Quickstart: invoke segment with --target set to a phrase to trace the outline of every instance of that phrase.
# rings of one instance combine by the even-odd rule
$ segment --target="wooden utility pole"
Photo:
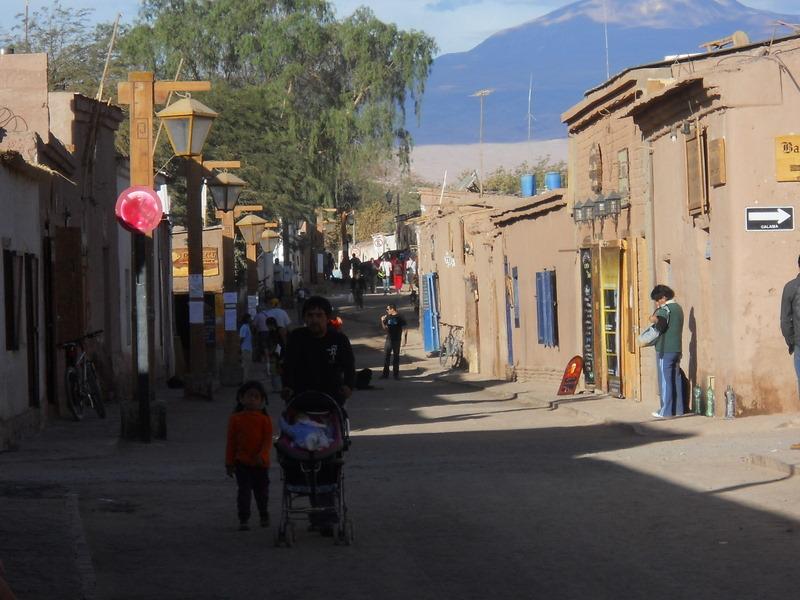
[[[132,262],[135,296],[132,318],[135,334],[132,340],[134,396],[138,402],[138,417],[134,418],[135,413],[122,410],[122,430],[124,436],[138,435],[141,440],[147,442],[151,441],[151,406],[153,399],[154,324],[155,320],[153,268],[153,235],[133,234],[132,246]],[[118,83],[118,104],[130,106],[130,186],[144,186],[152,189],[154,185],[154,171],[152,155],[153,143],[153,117],[155,104],[165,103],[169,91],[206,91],[210,89],[210,82],[187,82],[183,81],[155,82],[153,72],[129,72],[127,82]],[[165,429],[155,433],[159,437],[166,437]]]

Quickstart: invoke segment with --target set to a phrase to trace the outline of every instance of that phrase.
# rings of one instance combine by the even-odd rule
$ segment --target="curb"
[[[69,529],[73,544],[77,571],[81,586],[82,600],[96,600],[96,578],[79,510],[78,493],[71,492],[66,495],[65,500],[66,510],[69,521]]]
[[[797,474],[797,467],[793,465],[772,457],[759,454],[749,454],[746,459],[750,464],[770,470],[775,471],[786,476],[788,478]]]
[[[519,397],[517,393],[511,393],[501,394],[494,392],[479,384],[475,383],[448,379],[445,371],[432,372],[432,378],[441,382],[470,388],[474,390],[484,391],[492,395],[497,401],[506,401],[515,400]]]

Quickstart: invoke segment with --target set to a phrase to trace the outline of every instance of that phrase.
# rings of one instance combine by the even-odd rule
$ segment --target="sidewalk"
[[[433,370],[439,369],[438,379],[452,383],[481,389],[503,399],[513,399],[536,406],[547,406],[552,410],[567,411],[577,416],[599,423],[628,428],[637,435],[667,438],[708,436],[709,450],[724,453],[737,462],[743,457],[753,464],[790,476],[800,473],[800,450],[791,450],[791,445],[800,442],[800,413],[791,413],[757,416],[729,420],[719,417],[709,418],[692,414],[670,419],[654,419],[651,414],[655,407],[631,400],[614,398],[604,394],[579,394],[571,396],[556,396],[557,385],[549,382],[511,382],[487,379],[479,375],[457,371],[443,371],[438,364],[433,365],[434,359],[425,359]]]

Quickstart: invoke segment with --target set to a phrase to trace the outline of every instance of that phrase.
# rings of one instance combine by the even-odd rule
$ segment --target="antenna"
[[[532,111],[532,72],[530,75],[529,89],[528,98],[528,111],[527,115],[528,123],[528,134],[527,139],[530,144],[531,138],[531,133],[533,116]]]
[[[610,79],[609,55],[608,32],[608,28],[607,5],[606,0],[603,0],[604,26],[605,46],[606,68],[606,80]]]
[[[470,96],[474,97],[478,97],[480,101],[480,115],[479,138],[480,180],[479,178],[479,191],[481,198],[483,195],[483,181],[484,177],[483,166],[483,150],[482,146],[483,136],[483,112],[484,98],[494,92],[494,89],[481,89]]]

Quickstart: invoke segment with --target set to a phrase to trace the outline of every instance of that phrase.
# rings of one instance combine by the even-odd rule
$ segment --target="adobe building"
[[[423,189],[421,193],[422,216],[412,221],[419,229],[418,260],[421,290],[421,320],[427,352],[435,352],[453,326],[464,343],[463,354],[468,370],[497,378],[552,381],[554,393],[568,361],[579,352],[580,336],[578,313],[578,253],[574,242],[572,223],[563,190],[559,189],[530,197],[491,195]]]
[[[609,392],[658,405],[653,349],[639,349],[635,339],[654,308],[648,293],[657,282],[671,286],[685,312],[682,367],[692,386],[714,386],[717,416],[723,412],[724,391],[730,385],[737,395],[739,415],[800,410],[794,370],[778,325],[782,285],[797,275],[797,258],[800,251],[794,218],[800,186],[800,95],[800,36],[769,41],[628,69],[595,89],[562,116],[570,135],[570,183],[568,196],[581,252],[583,287],[592,293],[583,299],[584,354],[591,353],[598,367],[595,384]]]

